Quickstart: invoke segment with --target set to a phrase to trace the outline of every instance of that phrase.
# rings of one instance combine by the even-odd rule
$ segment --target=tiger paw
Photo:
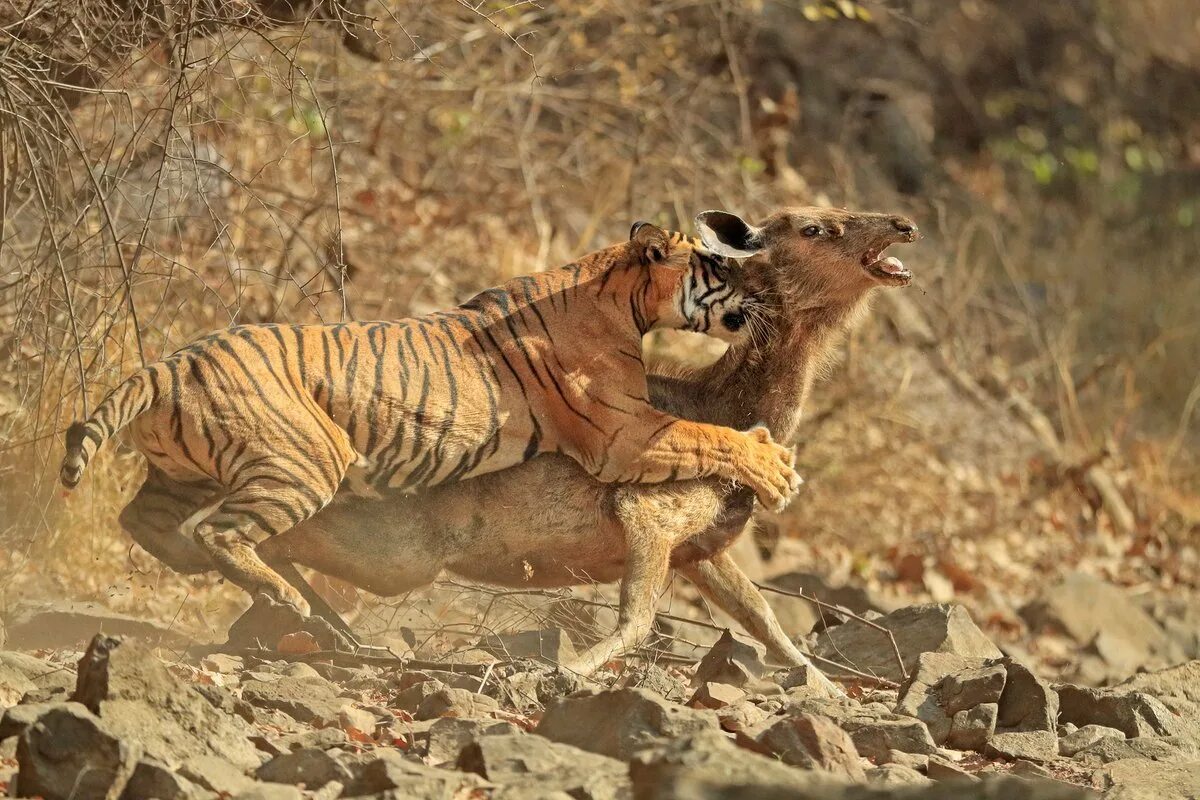
[[[743,433],[750,440],[749,470],[743,482],[755,491],[760,503],[774,512],[782,511],[797,492],[803,481],[794,468],[795,450],[775,443],[768,430],[762,426],[756,426]]]

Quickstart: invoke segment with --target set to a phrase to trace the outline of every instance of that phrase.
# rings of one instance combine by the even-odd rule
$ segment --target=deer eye
[[[809,225],[802,229],[802,234],[807,237],[814,237],[820,235],[822,231],[821,227],[817,225]]]

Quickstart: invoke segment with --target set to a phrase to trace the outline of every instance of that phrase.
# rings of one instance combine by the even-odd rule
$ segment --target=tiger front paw
[[[773,512],[782,511],[798,491],[803,481],[794,468],[795,457],[794,450],[775,443],[768,430],[760,425],[744,432],[750,441],[749,469],[744,483],[754,490],[760,503]]]

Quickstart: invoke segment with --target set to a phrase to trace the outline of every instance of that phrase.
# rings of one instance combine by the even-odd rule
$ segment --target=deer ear
[[[761,229],[747,223],[740,217],[727,211],[711,210],[702,212],[695,217],[695,224],[705,247],[718,255],[735,258],[746,258],[763,251],[765,247]]]
[[[643,264],[647,265],[664,261],[670,253],[670,243],[668,234],[662,229],[648,222],[637,222],[632,226],[630,239],[639,254]]]

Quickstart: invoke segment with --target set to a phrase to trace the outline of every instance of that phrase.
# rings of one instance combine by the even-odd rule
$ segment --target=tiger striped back
[[[317,325],[249,325],[216,332],[141,370],[115,389],[86,422],[70,426],[62,483],[73,487],[102,442],[123,427],[153,467],[139,497],[154,498],[161,520],[142,526],[128,508],[121,521],[154,554],[187,570],[208,560],[239,585],[303,607],[303,600],[254,554],[254,544],[311,516],[327,504],[344,480],[355,491],[411,490],[501,469],[548,451],[565,452],[602,480],[643,480],[720,474],[750,484],[766,499],[777,502],[794,488],[789,454],[760,435],[678,421],[650,406],[639,340],[652,327],[673,327],[736,336],[722,321],[746,302],[731,280],[733,267],[683,238],[643,224],[635,227],[631,241],[601,250],[560,269],[518,278],[482,293],[455,309],[406,320]],[[157,536],[184,523],[180,512],[162,514],[162,496],[187,497],[187,514],[212,506],[194,527],[195,546],[155,551]]]

